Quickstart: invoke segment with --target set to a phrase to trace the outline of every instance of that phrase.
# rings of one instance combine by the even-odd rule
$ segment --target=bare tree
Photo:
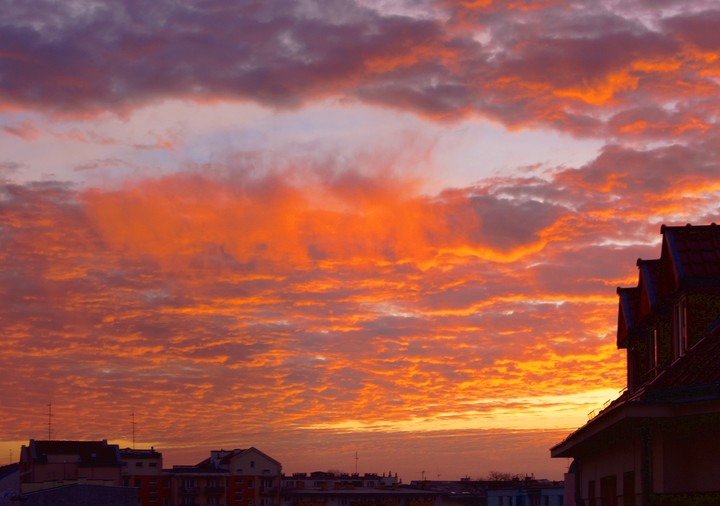
[[[497,471],[492,470],[487,473],[487,481],[510,481],[516,476],[511,473]]]

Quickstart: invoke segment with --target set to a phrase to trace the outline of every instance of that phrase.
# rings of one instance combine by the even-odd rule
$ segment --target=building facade
[[[171,484],[172,506],[280,506],[281,464],[256,448],[223,450],[212,451],[210,457],[193,466],[176,466],[167,471]]]
[[[123,486],[136,488],[141,506],[170,506],[172,501],[171,476],[163,471],[162,462],[162,454],[153,448],[147,449],[136,449],[126,448],[120,450],[122,465],[121,475]]]

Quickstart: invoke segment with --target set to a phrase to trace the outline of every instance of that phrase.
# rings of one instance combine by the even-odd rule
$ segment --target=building
[[[574,459],[568,476],[575,491],[575,504],[589,506],[607,506],[720,504],[720,439],[717,435],[720,424],[720,227],[713,224],[708,226],[661,227],[662,243],[660,259],[637,260],[639,273],[637,286],[618,289],[619,302],[617,336],[617,347],[627,350],[627,390],[550,451],[553,457]]]
[[[76,483],[110,486],[120,486],[122,464],[118,446],[109,444],[106,440],[100,441],[71,441],[37,440],[30,439],[28,446],[23,445],[21,451],[19,485],[21,493],[24,493]]]
[[[294,473],[290,476],[282,476],[282,486],[283,490],[289,490],[298,489],[307,490],[366,489],[387,488],[396,487],[399,483],[397,472],[393,477],[392,473],[379,475],[374,473],[354,474],[316,471],[309,473]]]
[[[24,493],[14,499],[12,504],[20,506],[136,506],[138,502],[136,489],[121,486],[101,485],[78,482],[74,482],[54,487],[35,490],[30,492]]]
[[[19,463],[14,463],[0,467],[0,506],[10,506],[12,498],[18,495],[19,491]]]
[[[164,473],[162,467],[162,454],[153,448],[147,449],[135,449],[127,448],[119,450],[122,463],[122,469],[121,473],[123,486],[136,488],[140,506],[170,506],[172,501],[171,490],[171,478],[169,473]]]
[[[513,482],[502,482],[494,486],[490,485],[487,491],[487,506],[565,506],[565,490],[564,483],[555,481],[526,479]]]
[[[196,465],[188,466],[175,466],[168,472],[171,479],[172,505],[219,506],[280,506],[280,494],[281,464],[256,448],[249,449],[221,450],[212,451],[211,456]]]
[[[282,477],[282,506],[436,506],[438,495],[436,491],[421,490],[401,486],[396,475],[360,474],[352,474],[325,472],[314,472],[309,474],[297,472],[290,477]]]

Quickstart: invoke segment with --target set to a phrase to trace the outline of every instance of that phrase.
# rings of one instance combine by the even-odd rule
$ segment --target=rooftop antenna
[[[52,404],[50,401],[48,404],[48,440],[52,440]]]
[[[132,420],[131,425],[132,423],[132,447],[134,451],[135,449],[136,442],[135,438],[136,424],[134,410],[131,414]]]
[[[355,474],[358,474],[358,453],[356,450],[355,455]]]

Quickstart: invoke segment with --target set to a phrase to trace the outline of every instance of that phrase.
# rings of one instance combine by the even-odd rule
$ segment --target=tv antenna
[[[53,414],[52,413],[52,404],[50,401],[48,404],[48,440],[52,440],[52,418]]]
[[[355,474],[358,474],[358,453],[356,450],[355,455]]]
[[[131,414],[132,419],[131,423],[132,427],[132,446],[133,450],[135,450],[136,438],[136,426],[134,410]]]

